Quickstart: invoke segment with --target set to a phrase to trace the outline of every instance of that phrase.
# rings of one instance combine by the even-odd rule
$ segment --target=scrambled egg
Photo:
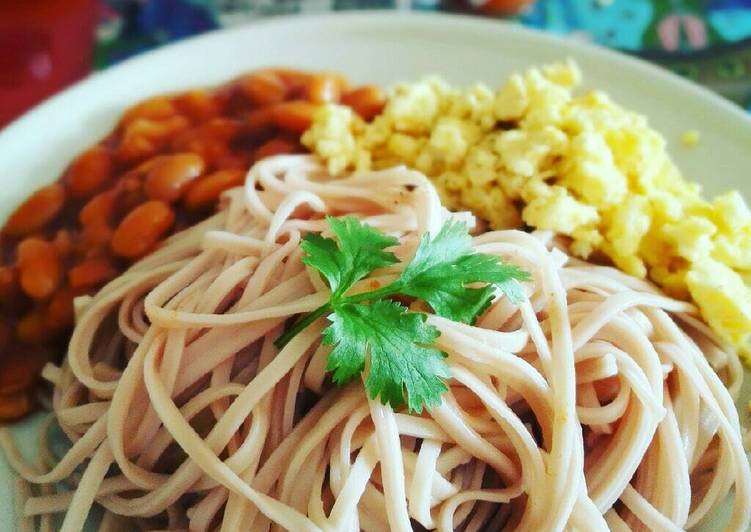
[[[699,142],[701,138],[699,130],[694,129],[690,129],[683,132],[681,137],[681,141],[684,145],[688,147],[692,147],[696,146]]]
[[[431,177],[449,208],[472,210],[494,228],[518,227],[523,223],[571,237],[571,251],[585,259],[595,252],[607,255],[618,268],[637,277],[649,277],[673,296],[695,300],[707,322],[751,362],[751,211],[736,190],[707,202],[697,184],[686,182],[666,151],[665,139],[649,126],[645,117],[616,105],[604,92],[574,93],[582,77],[575,63],[567,62],[512,75],[497,92],[480,83],[460,90],[433,76],[419,82],[396,85],[382,113],[367,124],[345,107],[332,105],[320,108],[310,129],[303,135],[303,143],[326,160],[332,173],[407,164]],[[688,144],[698,141],[698,135],[691,135]]]

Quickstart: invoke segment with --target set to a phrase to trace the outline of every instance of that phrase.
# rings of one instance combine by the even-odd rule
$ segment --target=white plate
[[[586,86],[607,90],[619,103],[648,115],[651,123],[667,137],[671,152],[688,178],[702,182],[709,194],[736,187],[751,199],[748,173],[751,120],[740,109],[704,89],[639,60],[571,40],[564,40],[496,21],[441,15],[363,12],[312,17],[279,18],[190,39],[141,56],[100,73],[49,100],[0,132],[0,221],[33,189],[55,179],[72,157],[107,133],[125,108],[146,96],[196,86],[217,84],[247,70],[262,66],[277,65],[341,71],[357,82],[389,83],[437,73],[457,84],[479,80],[496,85],[513,70],[570,57],[576,59],[583,68]],[[12,483],[5,461],[0,457],[0,530],[14,530]],[[33,453],[35,438],[31,420],[16,430],[26,452]],[[700,129],[702,142],[691,150],[680,145],[679,138],[686,129]],[[719,522],[708,523],[707,530],[717,530]]]

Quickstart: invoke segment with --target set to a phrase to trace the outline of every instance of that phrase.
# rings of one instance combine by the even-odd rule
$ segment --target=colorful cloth
[[[538,0],[513,20],[526,26],[594,42],[651,60],[712,89],[751,110],[751,0]],[[184,37],[266,16],[354,9],[392,9],[396,7],[427,11],[475,12],[471,6],[481,4],[483,0],[165,0],[104,0],[95,58],[96,66],[100,68],[146,50]]]

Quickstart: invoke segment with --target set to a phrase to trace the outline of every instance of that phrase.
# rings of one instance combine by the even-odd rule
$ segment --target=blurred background
[[[646,58],[710,88],[751,111],[751,0],[286,0],[0,0],[0,128],[31,106],[79,79],[127,58],[173,41],[218,28],[235,26],[264,17],[357,9],[413,10],[462,13],[508,21],[581,40],[593,42]]]

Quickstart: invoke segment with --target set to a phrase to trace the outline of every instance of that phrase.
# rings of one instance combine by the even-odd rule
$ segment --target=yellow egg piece
[[[636,277],[648,277],[674,297],[693,298],[710,324],[726,340],[748,352],[751,334],[748,295],[751,272],[751,211],[737,190],[708,201],[702,198],[700,185],[686,180],[668,154],[665,138],[649,126],[647,117],[621,107],[602,91],[578,92],[582,76],[575,63],[567,61],[512,74],[497,91],[480,83],[463,88],[453,87],[436,76],[394,86],[382,113],[366,124],[348,109],[330,104],[319,111],[301,141],[325,160],[333,173],[405,164],[421,171],[433,180],[445,204],[451,209],[470,209],[495,229],[519,227],[522,222],[532,227],[551,230],[571,238],[571,252],[585,258],[596,250],[610,258],[617,267]],[[699,131],[690,131],[682,139],[690,145],[699,141]]]

